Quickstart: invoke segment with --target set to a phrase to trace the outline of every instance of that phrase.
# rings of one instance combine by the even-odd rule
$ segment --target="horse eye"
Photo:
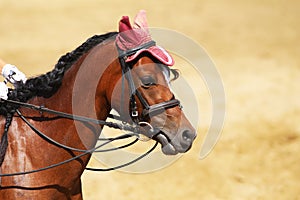
[[[142,86],[147,88],[153,85],[156,85],[156,81],[153,77],[149,76],[146,76],[141,78]]]

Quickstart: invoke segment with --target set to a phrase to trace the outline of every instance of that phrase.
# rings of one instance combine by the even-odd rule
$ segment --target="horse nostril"
[[[193,140],[194,140],[196,136],[195,132],[194,132],[190,130],[184,130],[182,133],[182,139],[180,143],[183,150],[183,152],[185,152],[189,150],[191,148]]]
[[[192,142],[193,138],[194,140],[195,134],[194,133],[188,130],[184,130],[186,131],[183,131],[182,136],[183,140],[189,143]]]

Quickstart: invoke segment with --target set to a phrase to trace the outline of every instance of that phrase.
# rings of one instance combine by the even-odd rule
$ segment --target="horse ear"
[[[138,29],[143,29],[147,32],[149,32],[148,29],[148,24],[146,15],[146,11],[145,10],[141,10],[136,16],[134,20],[134,23],[133,28]]]
[[[117,44],[120,49],[125,50],[131,49],[139,46],[152,40],[148,29],[148,25],[146,16],[146,12],[142,9],[136,16],[135,18],[133,27],[131,26],[130,21],[128,16],[123,16],[119,23],[119,34],[116,39]]]
[[[119,33],[116,39],[116,43],[119,48],[124,51],[139,47],[141,45],[151,41],[152,40],[149,29],[146,15],[146,11],[142,10],[135,16],[133,27],[131,26],[130,21],[128,16],[123,16],[119,23]],[[137,52],[133,55],[127,57],[126,62],[129,62],[135,59],[142,52],[146,51],[150,53],[155,57],[162,63],[168,66],[172,66],[174,63],[174,61],[170,54],[167,53],[163,48],[156,46],[151,46],[150,48],[141,50]]]
[[[123,32],[127,31],[132,30],[132,29],[129,18],[128,16],[123,16],[119,23],[119,31],[120,33]]]

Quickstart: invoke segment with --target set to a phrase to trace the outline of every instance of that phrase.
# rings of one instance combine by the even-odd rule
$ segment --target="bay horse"
[[[119,113],[123,120],[130,124],[134,124],[143,129],[142,133],[160,143],[165,154],[172,155],[185,152],[189,150],[196,135],[195,130],[185,116],[179,102],[169,88],[169,84],[172,74],[175,78],[179,75],[176,70],[164,65],[147,52],[142,53],[129,64],[122,59],[129,55],[119,51],[115,43],[118,32],[111,32],[106,34],[93,36],[73,51],[68,53],[60,58],[52,71],[37,77],[29,78],[26,83],[9,92],[9,101],[2,101],[0,110],[1,118],[0,122],[1,144],[0,199],[10,200],[15,199],[82,199],[81,182],[80,178],[88,163],[92,152],[87,153],[79,157],[80,153],[77,149],[87,150],[94,147],[100,134],[103,124],[92,123],[88,121],[77,121],[67,116],[81,115],[85,119],[93,119],[105,122],[111,110],[115,109]],[[40,169],[72,158],[76,159],[55,167],[31,173],[18,174],[9,176],[6,175]],[[35,105],[42,109],[34,109],[11,103],[14,102],[21,102],[31,105]],[[130,50],[130,54],[142,49],[148,49],[153,43]],[[50,141],[37,134],[38,129],[54,141]],[[41,108],[45,108],[67,114],[62,116]],[[65,148],[52,142],[56,141],[70,148]],[[25,123],[25,118],[32,126]]]

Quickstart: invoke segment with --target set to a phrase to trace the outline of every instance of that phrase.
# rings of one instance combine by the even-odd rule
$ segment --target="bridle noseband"
[[[119,55],[119,59],[122,70],[122,77],[126,76],[125,77],[128,83],[130,95],[130,115],[132,119],[136,124],[140,124],[139,120],[147,118],[147,117],[156,115],[162,112],[167,109],[172,108],[176,106],[180,106],[181,108],[180,102],[178,99],[172,98],[171,100],[152,105],[149,105],[147,101],[144,98],[139,90],[135,86],[131,72],[132,66],[131,64],[126,62],[127,57],[132,55],[136,53],[138,51],[143,49],[147,49],[151,47],[156,45],[155,41],[151,40],[151,41],[135,48],[125,51],[122,50],[117,46],[118,51]],[[139,114],[137,108],[137,104],[136,100],[136,96],[140,102],[143,106],[143,110],[141,114],[141,117],[139,118]],[[154,136],[152,135],[147,136],[151,138]]]

